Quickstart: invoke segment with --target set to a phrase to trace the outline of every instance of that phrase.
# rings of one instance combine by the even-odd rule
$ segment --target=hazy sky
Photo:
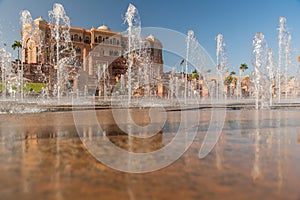
[[[127,27],[123,22],[123,18],[129,3],[133,3],[138,8],[141,18],[143,27],[162,27],[172,29],[186,34],[189,29],[193,30],[200,44],[206,49],[213,59],[215,59],[216,35],[222,33],[227,46],[228,60],[230,68],[236,67],[245,62],[250,66],[251,64],[250,58],[252,49],[251,45],[253,37],[256,32],[263,32],[269,45],[273,50],[276,57],[278,48],[278,25],[279,17],[283,16],[287,18],[287,24],[292,35],[292,43],[295,50],[294,58],[297,65],[297,57],[300,46],[300,0],[189,0],[181,1],[153,0],[134,0],[130,1],[124,0],[55,0],[0,0],[0,30],[2,34],[0,38],[1,44],[7,43],[7,48],[12,51],[10,46],[14,40],[20,39],[20,29],[19,14],[21,10],[29,10],[34,19],[42,16],[48,21],[48,11],[52,9],[54,3],[59,3],[63,4],[73,26],[80,26],[89,29],[93,26],[98,27],[104,23],[109,26],[112,30],[125,31]]]

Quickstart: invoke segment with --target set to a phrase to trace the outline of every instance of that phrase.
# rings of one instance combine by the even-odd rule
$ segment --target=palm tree
[[[240,69],[244,74],[244,71],[248,69],[248,67],[246,63],[244,63],[240,65]]]
[[[194,70],[191,75],[191,80],[195,80],[194,79],[198,80],[199,79],[199,75],[197,71],[198,70]]]
[[[240,75],[239,79],[242,79],[240,80],[239,81],[240,86],[239,84],[240,89],[239,87],[240,91],[240,95],[242,96],[242,82],[244,75],[244,71],[248,69],[248,67],[246,63],[244,63],[240,65]]]
[[[226,86],[227,84],[227,95],[230,96],[234,94],[234,88],[235,90],[237,80],[236,77],[232,76],[236,74],[236,73],[237,72],[233,71],[229,74],[230,75],[226,77],[224,82],[225,84]],[[234,87],[233,88],[231,87],[233,83]],[[233,90],[231,90],[232,88]]]
[[[22,48],[22,45],[20,41],[14,41],[14,43],[12,45],[13,50],[15,50],[17,47],[18,51],[18,63],[20,60],[19,49]]]

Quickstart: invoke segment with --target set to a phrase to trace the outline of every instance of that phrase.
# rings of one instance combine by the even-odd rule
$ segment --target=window
[[[113,38],[113,45],[116,45],[116,38]]]
[[[97,43],[98,41],[97,37],[95,37],[94,42]]]
[[[77,54],[78,52],[78,54],[81,53],[81,48],[80,47],[76,47],[75,49]]]
[[[98,40],[100,44],[103,40],[102,36],[98,36]]]
[[[113,51],[111,49],[109,52],[110,57],[111,56],[113,56]]]
[[[114,56],[119,56],[119,52],[118,51],[114,51]]]
[[[50,48],[48,47],[46,47],[46,58],[47,64],[50,60]]]
[[[78,40],[78,35],[76,33],[74,36],[74,41],[78,41],[79,39]]]
[[[85,37],[85,41],[84,42],[88,44],[90,44],[90,37],[86,36],[88,37]]]
[[[120,42],[119,44],[119,40],[117,40],[117,44],[119,47]]]
[[[39,61],[39,50],[37,46],[36,48],[36,63],[40,62]]]

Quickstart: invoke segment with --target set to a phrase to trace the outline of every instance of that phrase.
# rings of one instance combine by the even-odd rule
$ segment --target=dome
[[[146,38],[146,40],[159,44],[161,44],[161,42],[151,34]]]
[[[146,40],[151,41],[156,43],[160,43],[160,41],[151,34],[146,38]]]
[[[100,26],[97,28],[100,30],[110,30],[108,26],[104,25]]]
[[[155,37],[151,34],[146,38],[153,41],[155,41]]]
[[[39,22],[46,22],[41,15],[40,17],[34,20],[34,21]]]

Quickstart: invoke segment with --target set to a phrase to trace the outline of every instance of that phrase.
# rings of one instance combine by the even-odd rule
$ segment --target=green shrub
[[[25,88],[24,86],[24,91],[27,92],[31,91],[29,90],[33,90],[33,91],[38,93],[42,92],[42,90],[43,86],[45,89],[47,86],[47,84],[43,83],[26,83]]]
[[[23,84],[25,85],[23,89],[24,89],[24,92],[28,92],[32,89],[33,91],[38,93],[42,92],[42,88],[45,87],[43,88],[47,88],[47,84],[43,83],[27,83]],[[17,86],[13,85],[12,88],[13,90],[17,90]],[[2,93],[2,83],[0,83],[0,90]]]

